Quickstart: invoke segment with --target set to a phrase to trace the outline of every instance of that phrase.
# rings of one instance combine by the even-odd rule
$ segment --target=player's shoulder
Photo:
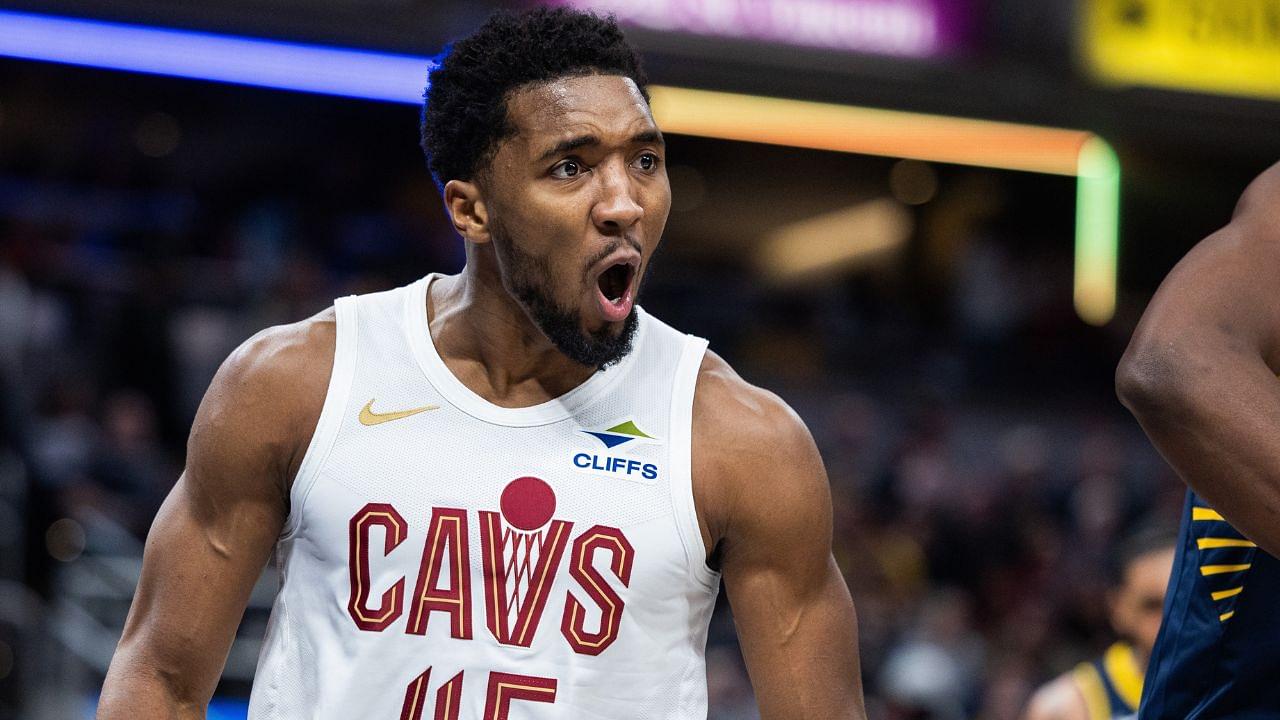
[[[1258,175],[1246,188],[1242,196],[1242,207],[1255,202],[1259,203],[1274,204],[1280,201],[1280,162],[1277,162]]]
[[[742,541],[784,542],[794,547],[830,548],[831,500],[825,469],[813,438],[796,412],[776,394],[747,382],[722,359],[708,351],[700,367],[694,401],[692,437],[692,466],[694,497],[707,533],[708,548],[727,540],[729,547],[742,547]]]
[[[740,458],[751,461],[767,458],[779,459],[787,454],[808,451],[812,446],[812,440],[806,427],[796,412],[776,394],[745,381],[723,358],[708,350],[699,369],[694,399],[693,428],[695,439],[706,450],[724,453],[727,458]]]
[[[269,327],[248,338],[227,357],[217,372],[206,395],[206,402],[232,400],[241,410],[258,408],[290,411],[299,403],[309,406],[317,393],[323,398],[332,366],[336,339],[336,316],[331,307],[311,317],[297,322]]]
[[[246,340],[227,357],[211,381],[193,424],[189,451],[215,452],[223,448],[238,448],[246,453],[257,447],[277,458],[286,466],[295,465],[319,417],[332,369],[336,339],[336,317],[332,307],[298,322],[266,328]]]
[[[222,379],[237,385],[262,386],[280,386],[276,389],[285,390],[301,381],[305,382],[309,376],[320,374],[321,366],[331,364],[336,342],[336,314],[332,306],[312,316],[296,322],[268,327],[251,336],[230,354],[218,372]],[[328,373],[322,373],[327,380]]]

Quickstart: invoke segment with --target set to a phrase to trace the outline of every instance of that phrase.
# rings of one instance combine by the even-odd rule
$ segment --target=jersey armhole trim
[[[692,484],[692,423],[693,403],[699,371],[708,343],[705,339],[686,335],[681,355],[676,367],[673,387],[669,433],[671,438],[669,446],[670,486],[676,526],[686,553],[689,567],[694,578],[708,590],[718,591],[720,575],[706,565],[707,550],[703,541],[698,520]]]
[[[301,525],[302,513],[307,498],[335,442],[347,404],[356,365],[357,339],[357,303],[355,297],[343,297],[335,301],[336,329],[334,362],[325,398],[317,424],[290,491],[290,510],[279,540],[288,540],[296,534]]]
[[[1092,663],[1086,662],[1077,666],[1071,673],[1074,686],[1084,699],[1086,710],[1090,720],[1104,720],[1111,716],[1111,706],[1101,675]]]

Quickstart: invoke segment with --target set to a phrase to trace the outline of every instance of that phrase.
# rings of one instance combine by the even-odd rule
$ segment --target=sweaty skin
[[[662,235],[670,205],[662,138],[640,93],[629,78],[585,75],[522,88],[508,97],[508,116],[517,133],[501,143],[489,166],[472,181],[450,180],[443,198],[455,228],[466,241],[467,263],[461,274],[432,282],[426,311],[432,338],[449,370],[470,389],[495,405],[521,408],[554,399],[580,384],[594,372],[560,353],[511,292],[511,252],[500,252],[495,243],[510,242],[545,274],[543,288],[560,307],[577,311],[582,332],[621,333],[622,322],[609,323],[597,300],[596,261],[615,252],[638,261],[641,277]],[[193,426],[185,472],[163,507],[149,535],[139,588],[104,688],[98,718],[203,718],[247,600],[288,514],[288,490],[321,412],[334,352],[333,309],[313,319],[264,331],[236,351],[218,371]],[[864,718],[853,604],[831,556],[831,504],[825,471],[812,440],[800,419],[773,395],[745,383],[718,357],[708,353],[700,371],[694,402],[693,454],[695,499],[705,547],[718,555],[763,719]]]
[[[1116,634],[1131,644],[1141,672],[1145,672],[1159,630],[1165,593],[1173,563],[1174,547],[1169,547],[1140,555],[1129,563],[1119,586],[1110,592],[1108,598],[1110,620]],[[1090,720],[1086,699],[1069,671],[1043,686],[1033,694],[1022,720]]]
[[[1244,192],[1228,225],[1199,243],[1168,275],[1148,307],[1117,370],[1117,391],[1158,449],[1188,485],[1242,533],[1273,556],[1280,556],[1280,343],[1280,164],[1262,173]]]

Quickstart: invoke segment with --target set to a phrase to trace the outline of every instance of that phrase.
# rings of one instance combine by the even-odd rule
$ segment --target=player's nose
[[[607,235],[615,235],[632,227],[643,217],[644,211],[637,195],[637,189],[625,167],[611,168],[599,170],[599,194],[592,208],[592,221],[600,232]]]

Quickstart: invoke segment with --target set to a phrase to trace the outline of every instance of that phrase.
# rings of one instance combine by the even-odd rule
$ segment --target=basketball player
[[[216,374],[192,427],[185,470],[150,530],[138,592],[103,690],[99,718],[203,718],[251,588],[274,549],[282,576],[249,704],[252,718],[646,718],[703,718],[707,713],[704,653],[708,623],[721,579],[727,588],[762,718],[863,718],[854,609],[831,553],[831,504],[823,465],[806,427],[778,397],[746,383],[700,339],[677,332],[636,305],[642,279],[661,238],[671,202],[662,132],[652,119],[637,58],[612,21],[563,9],[518,15],[500,14],[454,46],[431,76],[421,130],[424,149],[454,227],[466,242],[466,266],[459,276],[430,275],[401,289],[342,299],[315,318],[261,332],[236,351]]]
[[[1280,561],[1280,400],[1280,204],[1280,164],[1259,176],[1244,193],[1229,224],[1197,245],[1172,271],[1150,303],[1117,371],[1118,392],[1159,449],[1190,487],[1163,622],[1148,671],[1140,714],[1142,720],[1196,720],[1204,718],[1280,719]]]
[[[1158,632],[1165,593],[1173,562],[1175,538],[1171,530],[1150,526],[1139,531],[1122,543],[1112,564],[1112,584],[1107,599],[1111,624],[1121,639],[1110,646],[1101,657],[1085,662],[1041,688],[1032,698],[1025,715],[1025,720],[1122,720],[1136,717],[1145,670]]]

